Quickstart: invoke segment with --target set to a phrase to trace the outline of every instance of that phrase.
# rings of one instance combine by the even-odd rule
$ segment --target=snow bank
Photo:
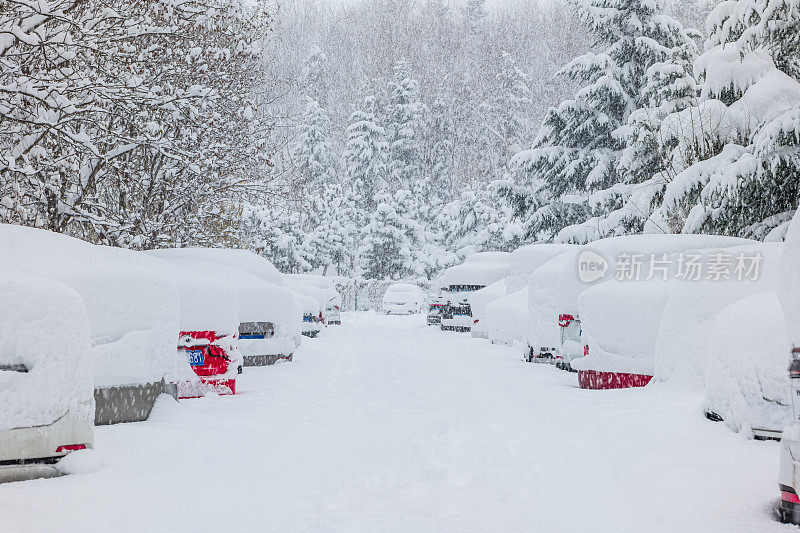
[[[736,431],[746,431],[750,428],[781,430],[792,418],[789,379],[787,373],[789,357],[789,346],[786,340],[786,325],[776,292],[771,290],[746,297],[722,309],[717,315],[709,332],[710,343],[705,381],[705,409],[720,416],[730,428]]]
[[[509,275],[511,254],[506,252],[481,252],[469,256],[464,263],[445,269],[436,280],[436,286],[443,288],[453,285],[476,285],[487,286]]]
[[[293,294],[287,289],[253,275],[226,262],[219,262],[212,260],[196,259],[208,254],[194,254],[182,257],[171,250],[156,250],[147,253],[160,257],[170,258],[173,263],[194,272],[209,276],[226,283],[232,287],[238,295],[239,308],[238,312],[239,322],[271,322],[274,327],[274,337],[266,339],[239,339],[240,352],[244,355],[288,354],[294,351],[296,341],[300,333],[301,314]],[[192,249],[196,251],[203,249]]]
[[[759,278],[752,280],[685,281],[676,284],[664,309],[655,346],[655,357],[654,378],[661,381],[674,380],[699,385],[706,374],[709,349],[712,345],[712,334],[717,315],[725,308],[738,300],[754,294],[766,292],[776,287],[783,251],[783,243],[756,243],[745,246],[732,248],[726,251],[734,255],[743,254],[750,257],[761,254]]]
[[[528,302],[529,296],[528,287],[524,287],[515,292],[495,299],[487,304],[484,311],[485,317],[481,320],[488,334],[489,340],[493,343],[507,344],[511,345],[515,341],[527,342],[526,335],[530,318]]]
[[[624,259],[639,253],[649,261],[650,254],[662,255],[687,250],[730,247],[754,242],[743,239],[704,235],[651,234],[616,237],[597,241],[560,254],[548,261],[531,275],[529,293],[530,325],[527,336],[535,349],[542,347],[552,348],[559,346],[561,332],[557,322],[560,314],[568,314],[579,319],[580,312],[578,300],[582,292],[596,284],[613,277],[626,266]],[[588,263],[606,266],[606,270],[591,282],[583,282],[579,277],[579,260],[583,269]],[[648,275],[645,264],[642,275]],[[585,274],[593,273],[587,270]]]
[[[0,371],[0,430],[51,424],[69,410],[80,420],[93,420],[94,410],[89,320],[80,295],[65,284],[18,270],[0,266],[0,295],[5,305],[0,306],[0,365],[25,365],[29,372]]]
[[[178,292],[172,281],[159,272],[130,260],[141,254],[130,251],[92,245],[74,238],[42,230],[10,225],[0,225],[0,246],[2,250],[2,261],[15,267],[60,281],[71,287],[81,295],[90,321],[94,382],[96,387],[116,386],[157,382],[164,378],[171,379],[190,371],[188,364],[184,366],[175,357],[179,307]]]

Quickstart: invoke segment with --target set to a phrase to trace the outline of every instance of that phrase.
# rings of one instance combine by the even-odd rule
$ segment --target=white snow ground
[[[317,340],[305,340],[293,363],[245,369],[235,395],[159,404],[148,422],[96,428],[96,448],[104,465],[94,472],[52,479],[0,485],[0,530],[9,532],[202,531],[615,531],[745,532],[796,531],[771,520],[770,507],[777,498],[778,443],[754,442],[702,417],[702,395],[676,390],[663,383],[639,390],[587,391],[577,389],[575,376],[544,365],[524,363],[514,350],[463,334],[445,333],[423,325],[424,318],[348,313],[341,327],[328,327]]]

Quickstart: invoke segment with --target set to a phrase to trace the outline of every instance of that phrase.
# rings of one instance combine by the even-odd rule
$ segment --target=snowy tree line
[[[781,239],[798,202],[800,142],[800,13],[797,0],[728,1],[717,4],[708,15],[704,34],[691,28],[691,18],[671,16],[668,7],[654,0],[579,0],[564,7],[533,7],[546,36],[529,33],[519,40],[503,41],[503,24],[532,16],[530,11],[488,13],[480,0],[472,0],[456,8],[440,2],[376,2],[340,12],[354,39],[363,38],[359,25],[376,9],[399,17],[394,32],[376,34],[386,45],[328,50],[313,46],[299,74],[298,89],[304,104],[294,119],[297,133],[289,157],[306,187],[304,208],[288,213],[262,206],[250,209],[244,237],[288,271],[335,267],[337,272],[377,278],[427,276],[475,251],[512,248],[527,242],[587,242],[608,236],[646,232],[716,233],[772,240]],[[474,58],[457,46],[435,42],[449,35],[482,53]],[[436,18],[437,38],[430,37],[414,17]],[[544,48],[552,70],[529,63]],[[339,36],[336,13],[325,29]],[[454,58],[450,62],[438,56],[439,46]],[[393,57],[391,77],[384,70],[389,57]],[[582,31],[569,23],[574,11]],[[342,117],[347,101],[353,109],[346,119]],[[488,42],[501,43],[490,51],[483,48]],[[315,34],[324,42],[325,30]],[[354,70],[343,66],[354,60]],[[429,52],[433,61],[420,59]]]
[[[145,249],[167,244],[226,242],[234,238],[242,198],[262,196],[268,183],[270,121],[264,116],[264,39],[272,18],[261,0],[208,0],[131,2],[116,0],[0,0],[0,221],[35,226],[106,244]]]
[[[378,0],[342,6],[321,1],[199,0],[133,3],[113,0],[0,0],[0,220],[71,234],[93,242],[137,248],[194,244],[242,246],[257,250],[285,271],[318,270],[368,278],[427,277],[477,251],[511,249],[528,242],[586,242],[607,236],[643,232],[703,232],[780,240],[797,205],[800,126],[800,0],[700,2],[641,0],[571,0],[566,3],[503,2],[488,8],[483,0]],[[703,33],[691,28],[706,19]]]
[[[284,270],[333,269],[337,273],[371,278],[426,277],[476,251],[493,248],[510,248],[520,244],[510,206],[503,206],[492,183],[515,172],[509,166],[512,157],[532,141],[537,124],[562,93],[575,87],[571,80],[555,77],[560,65],[589,44],[588,35],[566,5],[519,2],[488,10],[482,0],[452,3],[441,0],[382,0],[341,7],[302,2],[284,4],[275,26],[277,38],[272,44],[271,76],[288,94],[271,108],[271,115],[285,117],[286,149],[275,165],[290,169],[301,201],[293,205],[266,203],[247,205],[240,234],[246,245],[266,255]]]

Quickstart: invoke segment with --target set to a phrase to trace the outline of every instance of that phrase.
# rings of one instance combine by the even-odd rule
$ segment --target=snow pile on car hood
[[[80,295],[68,286],[51,279],[0,266],[0,294],[4,303],[0,308],[0,365],[24,365],[29,371],[25,373],[9,370],[0,370],[0,431],[16,428],[49,425],[70,410],[80,419],[93,420],[94,409],[89,320]]]
[[[445,269],[435,281],[436,286],[443,288],[452,285],[480,285],[487,286],[508,276],[510,272],[510,266],[511,254],[506,252],[480,252],[467,257],[464,263]]]
[[[132,251],[92,245],[74,238],[43,230],[9,225],[0,225],[0,239],[3,261],[18,268],[65,283],[80,294],[90,321],[91,346],[95,387],[102,387],[157,382],[164,378],[170,380],[192,371],[177,359],[175,352],[178,333],[178,319],[179,307],[178,292],[173,282],[159,272],[129,260],[141,254]]]

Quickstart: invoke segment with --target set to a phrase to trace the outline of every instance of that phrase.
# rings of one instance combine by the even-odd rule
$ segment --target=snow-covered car
[[[236,378],[243,365],[238,343],[239,313],[238,293],[233,286],[214,277],[192,270],[174,260],[165,259],[150,253],[134,252],[119,250],[125,257],[166,277],[177,287],[180,306],[177,337],[177,361],[181,364],[188,363],[192,372],[180,374],[177,383],[178,398],[190,398],[201,397],[210,392],[222,395],[230,395],[236,393]],[[172,349],[175,355],[175,340]]]
[[[285,279],[286,286],[292,291],[298,303],[301,317],[301,334],[306,337],[313,338],[317,337],[323,326],[325,326],[323,319],[323,310],[328,297],[324,291],[313,285],[303,282],[292,276],[286,276]]]
[[[465,297],[460,299],[449,299],[442,308],[441,321],[441,331],[470,332],[472,324],[472,317],[470,304]]]
[[[785,343],[783,347],[784,361],[788,366],[792,412],[792,420],[784,429],[781,441],[780,462],[778,480],[780,496],[779,516],[782,521],[800,525],[800,213],[795,215],[790,225],[786,238],[778,289],[778,293],[786,327]]]
[[[298,341],[300,316],[297,312],[297,302],[289,290],[264,280],[232,265],[237,263],[212,260],[217,254],[224,258],[229,250],[219,249],[207,253],[208,249],[184,248],[155,250],[148,253],[174,262],[183,267],[213,277],[230,285],[238,292],[239,312],[238,343],[244,367],[269,365],[279,360],[291,360]]]
[[[41,477],[53,477],[60,474],[57,464],[61,458],[73,451],[92,447],[94,442],[94,408],[89,320],[81,297],[76,291],[57,281],[0,265],[0,299],[9,305],[0,305],[0,482],[16,481]]]
[[[486,319],[485,308],[491,302],[506,295],[506,285],[507,277],[476,291],[471,292],[467,294],[466,299],[470,304],[470,308],[472,320],[471,329],[471,336],[477,338],[488,338],[489,334],[486,328]]]
[[[442,297],[446,304],[442,317],[442,330],[449,331],[470,332],[472,327],[471,307],[467,296],[507,277],[510,272],[510,260],[511,254],[507,252],[480,252],[467,257],[464,263],[445,269],[440,276],[434,280],[434,285],[440,288]],[[470,314],[463,315],[464,311]]]
[[[675,235],[656,234],[626,236],[603,239],[557,255],[538,268],[530,277],[529,296],[530,324],[527,334],[530,359],[553,362],[567,370],[577,369],[572,362],[585,356],[586,344],[581,336],[583,320],[578,302],[583,292],[598,286],[613,277],[638,276],[639,281],[626,281],[631,284],[646,284],[649,263],[642,264],[645,259],[655,265],[667,256],[684,251],[731,247],[752,244],[752,240],[706,235]],[[592,382],[587,376],[596,370],[587,366],[582,371],[586,373],[582,382],[587,384]],[[643,383],[649,380],[650,375],[630,380]],[[602,386],[607,382],[603,380],[594,380]],[[589,359],[578,365],[589,365]],[[613,315],[616,311],[606,309]]]
[[[386,290],[382,299],[382,309],[385,314],[396,314],[400,315],[415,314],[422,312],[427,302],[427,296],[424,290],[412,283],[392,283]]]
[[[286,274],[287,278],[313,286],[320,290],[323,296],[322,303],[322,320],[324,324],[341,325],[341,314],[342,298],[336,288],[334,280],[328,277],[314,274]]]
[[[10,225],[0,225],[0,241],[5,252],[2,259],[6,264],[54,279],[71,287],[82,297],[89,319],[92,361],[96,408],[94,413],[96,425],[147,420],[158,396],[165,392],[176,396],[175,384],[181,376],[192,374],[188,366],[175,358],[175,340],[178,335],[179,302],[177,287],[159,271],[135,263],[141,254],[133,251],[93,245],[64,235],[39,229]]]
[[[524,287],[512,293],[493,300],[486,305],[483,312],[484,317],[481,321],[491,343],[513,346],[515,341],[522,342],[525,337],[525,330],[529,320],[528,297],[529,293],[526,285]]]
[[[430,302],[428,306],[428,312],[426,321],[427,325],[432,326],[441,326],[442,313],[443,307],[445,303],[441,297],[439,296],[433,298]]]
[[[654,375],[660,380],[681,380],[685,382],[697,382],[705,378],[706,392],[713,391],[708,410],[727,417],[731,411],[730,401],[739,385],[747,386],[746,367],[759,364],[758,350],[745,356],[750,362],[742,365],[736,360],[743,355],[735,349],[719,355],[729,368],[742,368],[743,374],[733,379],[713,361],[715,349],[729,342],[717,336],[720,328],[728,329],[714,320],[731,302],[774,288],[780,263],[782,244],[753,242],[749,245],[724,248],[702,249],[667,255],[668,261],[677,265],[681,256],[697,255],[709,264],[718,253],[729,257],[732,271],[739,258],[749,267],[753,259],[759,262],[757,275],[752,278],[732,274],[729,279],[687,280],[675,276],[637,281],[610,280],[585,290],[580,297],[578,304],[583,330],[583,344],[589,347],[587,355],[572,364],[579,372],[579,383],[582,388],[614,388],[645,385]],[[682,353],[672,349],[677,344],[683,348]],[[693,317],[699,324],[687,324]],[[690,337],[694,337],[693,346],[688,346]],[[751,335],[754,341],[760,335]]]

